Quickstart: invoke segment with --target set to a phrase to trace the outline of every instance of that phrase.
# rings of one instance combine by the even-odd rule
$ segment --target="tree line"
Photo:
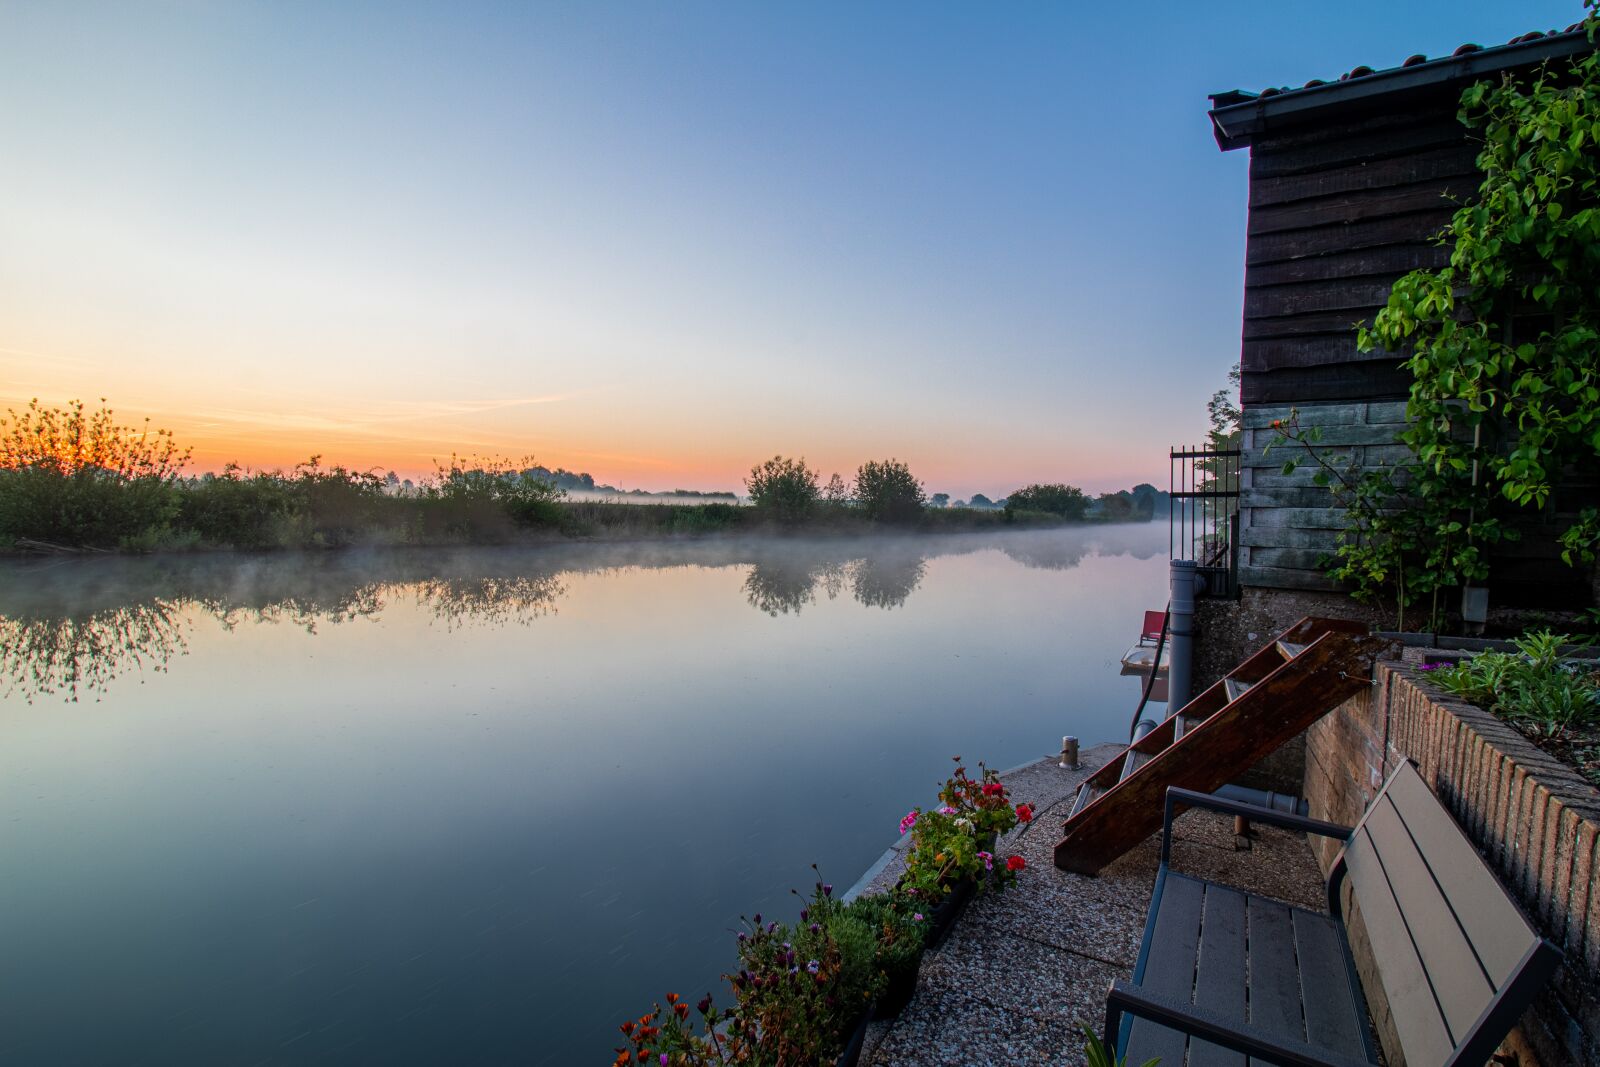
[[[875,523],[905,524],[926,518],[928,511],[950,507],[948,494],[927,495],[924,485],[903,462],[893,458],[863,462],[850,484],[835,472],[824,486],[819,473],[804,461],[779,455],[752,467],[744,482],[753,506],[777,524],[794,526],[809,523],[828,513],[853,512]],[[1027,485],[994,502],[978,493],[965,508],[1002,511],[1007,522],[1047,519],[1062,521],[1150,521],[1168,495],[1146,483],[1127,490],[1092,497],[1077,487],[1059,483]]]
[[[230,463],[219,473],[185,476],[189,455],[166,430],[118,424],[108,407],[89,412],[76,400],[65,408],[43,408],[36,402],[0,421],[0,547],[33,551],[111,549],[141,551],[217,547],[255,549],[382,545],[480,544],[558,537],[643,537],[704,534],[772,527],[850,528],[879,525],[930,530],[974,530],[1002,524],[1077,521],[1135,521],[1153,517],[1158,494],[1149,485],[1093,499],[1074,486],[1029,485],[992,504],[978,495],[975,508],[948,508],[948,496],[928,493],[906,464],[895,459],[864,462],[848,484],[837,473],[826,483],[803,461],[776,456],[752,469],[746,483],[753,507],[742,506],[733,494],[657,493],[648,507],[623,503],[638,496],[620,493],[596,499],[567,499],[568,491],[604,493],[591,477],[522,461],[453,457],[417,484],[394,475],[323,465],[316,455],[287,471],[252,471]]]

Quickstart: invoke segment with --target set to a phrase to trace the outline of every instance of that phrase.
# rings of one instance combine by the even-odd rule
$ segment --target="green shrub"
[[[692,534],[720,532],[738,528],[750,510],[734,504],[710,503],[706,504],[680,506],[672,505],[663,506],[671,512],[668,527],[673,533]]]
[[[818,474],[807,466],[803,458],[798,460],[776,456],[752,468],[745,483],[753,504],[762,515],[784,524],[795,524],[804,520],[812,513],[820,494]]]
[[[112,410],[104,407],[86,414],[82,403],[74,400],[65,408],[44,409],[35,399],[22,411],[10,410],[0,421],[0,540],[29,539],[75,546],[112,547],[159,536],[178,512],[175,482],[189,452],[177,449],[168,431],[117,425]]]
[[[901,523],[913,521],[923,514],[925,500],[924,487],[914,476],[906,464],[892,458],[884,461],[868,461],[859,468],[856,477],[854,495],[859,506],[869,519],[880,522]]]
[[[1600,664],[1562,659],[1561,649],[1573,639],[1542,630],[1512,641],[1515,652],[1487,651],[1453,666],[1434,668],[1429,678],[1444,689],[1481,706],[1540,735],[1557,737],[1569,730],[1600,726]]]
[[[516,529],[561,526],[564,517],[558,503],[565,493],[534,469],[531,457],[523,459],[520,466],[499,459],[465,461],[453,455],[448,466],[438,466],[436,479],[424,487],[420,500],[423,534],[429,539],[447,538],[483,543],[505,540]]]
[[[382,478],[371,472],[356,472],[337,465],[324,470],[320,467],[320,456],[314,456],[295,467],[296,475],[290,484],[295,500],[295,510],[302,540],[309,545],[335,546],[355,543],[379,524],[385,498]]]
[[[84,468],[69,474],[40,466],[21,469],[0,470],[0,536],[12,540],[30,540],[70,546],[115,547],[162,532],[177,513],[177,493],[168,481],[152,477],[126,479],[108,471]]]
[[[254,548],[284,546],[291,535],[290,522],[297,509],[297,501],[291,485],[281,474],[249,473],[230,463],[221,474],[207,474],[183,487],[179,494],[180,504],[177,523],[180,527],[192,531],[204,542],[215,545]]]
[[[926,921],[915,918],[919,913],[915,902],[903,892],[894,891],[860,896],[846,906],[851,917],[873,930],[876,944],[876,965],[886,986],[900,982],[913,981],[920,962],[925,939]]]
[[[1013,516],[1025,511],[1042,512],[1073,520],[1081,520],[1086,515],[1090,500],[1080,488],[1052,482],[1052,484],[1034,484],[1010,493],[1004,507],[1007,514]]]

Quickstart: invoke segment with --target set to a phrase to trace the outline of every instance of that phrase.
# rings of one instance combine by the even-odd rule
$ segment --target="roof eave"
[[[1251,145],[1258,134],[1304,121],[1316,112],[1352,106],[1379,96],[1471,82],[1487,76],[1593,50],[1585,29],[1579,28],[1563,33],[1474,51],[1404,67],[1393,68],[1345,80],[1264,96],[1235,92],[1215,94],[1211,99],[1220,104],[1209,112],[1218,146],[1224,151]]]

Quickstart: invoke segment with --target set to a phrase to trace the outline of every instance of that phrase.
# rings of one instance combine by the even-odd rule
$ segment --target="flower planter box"
[[[863,1012],[843,1050],[834,1062],[834,1067],[857,1067],[863,1048],[868,1025],[876,1017],[875,1006]]]
[[[879,996],[873,1007],[872,1018],[876,1020],[886,1020],[896,1018],[905,1008],[915,992],[920,966],[914,966],[907,969],[903,974],[892,977],[884,990]]]
[[[927,918],[928,927],[924,944],[925,951],[938,948],[948,936],[956,921],[966,909],[976,892],[979,882],[974,879],[963,879],[951,887],[950,891]]]

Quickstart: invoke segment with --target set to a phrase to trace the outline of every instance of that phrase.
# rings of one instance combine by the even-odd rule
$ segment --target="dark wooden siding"
[[[1393,356],[1363,354],[1356,349],[1355,325],[1372,319],[1397,277],[1416,268],[1436,268],[1448,262],[1448,249],[1435,240],[1460,202],[1474,195],[1480,180],[1475,164],[1477,148],[1456,118],[1454,101],[1434,100],[1426,106],[1258,141],[1252,146],[1242,351],[1242,400],[1246,405],[1392,399],[1405,397],[1407,381]]]

